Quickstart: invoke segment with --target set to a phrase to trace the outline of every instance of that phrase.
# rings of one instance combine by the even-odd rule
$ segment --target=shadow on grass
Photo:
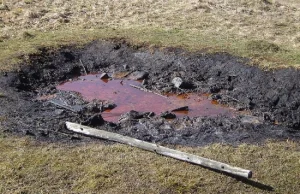
[[[257,188],[262,190],[269,191],[274,191],[274,188],[272,186],[256,181],[246,178],[235,175],[225,172],[214,169],[213,169],[206,167],[202,167],[208,169],[215,172],[228,176],[236,179],[236,180]]]

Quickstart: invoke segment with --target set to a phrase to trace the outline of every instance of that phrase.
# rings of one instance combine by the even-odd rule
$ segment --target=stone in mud
[[[66,112],[62,109],[56,109],[55,112],[56,115],[61,115]]]
[[[140,80],[147,79],[149,75],[149,73],[144,71],[137,71],[133,72],[132,74],[130,74],[129,78],[133,80]]]
[[[168,93],[172,91],[172,87],[166,87],[162,89],[163,93]]]
[[[93,101],[89,103],[83,108],[84,112],[95,113],[97,113],[101,112],[101,104],[95,101]]]
[[[93,115],[83,122],[82,124],[85,125],[93,127],[99,126],[105,123],[104,122],[104,121],[101,115],[102,114],[95,114]]]
[[[267,92],[266,96],[271,107],[272,106],[276,106],[278,103],[280,99],[278,94],[277,91],[273,90],[271,90]]]
[[[100,79],[108,79],[109,77],[110,76],[106,73],[102,73],[100,76]]]
[[[131,73],[127,71],[123,72],[114,72],[112,75],[113,78],[117,79],[121,79],[126,77]]]
[[[173,78],[172,82],[176,88],[180,88],[182,86],[183,82],[183,81],[180,77],[176,77],[174,78]]]
[[[142,82],[142,85],[147,85],[148,83],[148,82],[145,78]]]
[[[115,109],[113,108],[117,107],[117,105],[113,103],[109,103],[104,105],[103,104],[103,109],[106,110]]]
[[[189,109],[189,107],[188,106],[184,106],[182,107],[181,107],[171,110],[171,112],[182,111],[188,111]]]
[[[186,89],[190,89],[193,88],[193,84],[189,82],[184,81],[183,79],[179,77],[176,77],[172,79],[172,82],[176,88]]]
[[[242,117],[241,119],[241,123],[246,123],[257,124],[262,123],[262,119],[258,118],[260,117],[250,116],[251,115],[247,116],[249,115]]]
[[[160,117],[167,119],[172,119],[176,118],[176,115],[168,111],[161,113]]]
[[[144,117],[144,113],[137,112],[137,111],[132,110],[126,113],[121,115],[118,121],[121,122],[123,122],[129,120],[136,119],[140,119]]]
[[[220,87],[222,86],[217,85],[213,85],[209,87],[210,93],[216,93],[220,92],[222,88]]]
[[[126,64],[123,65],[124,70],[128,70],[129,68],[130,67]]]

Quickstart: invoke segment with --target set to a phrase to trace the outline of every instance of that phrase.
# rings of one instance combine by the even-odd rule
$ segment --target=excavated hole
[[[72,133],[65,128],[65,121],[75,122],[133,137],[146,141],[170,144],[177,144],[193,146],[206,145],[212,143],[226,143],[234,145],[242,143],[261,143],[268,139],[281,140],[291,139],[297,141],[300,137],[300,85],[297,80],[300,76],[299,71],[294,69],[283,69],[271,72],[263,71],[256,67],[246,65],[247,60],[222,53],[217,54],[191,53],[176,48],[156,49],[150,51],[145,48],[134,48],[124,42],[104,42],[94,42],[81,49],[69,47],[56,51],[42,50],[40,55],[30,56],[30,63],[22,66],[20,72],[10,72],[4,73],[0,80],[0,87],[2,95],[1,102],[1,125],[4,130],[12,133],[32,135],[40,140],[61,141],[70,142],[91,141],[91,138]],[[180,108],[181,111],[171,111]]]
[[[225,115],[232,117],[236,115],[233,109],[225,106],[219,105],[217,101],[208,99],[209,95],[207,94],[185,93],[181,94],[169,93],[160,93],[145,89],[143,82],[130,80],[129,78],[124,77],[120,79],[109,78],[110,76],[104,79],[100,78],[103,73],[98,73],[79,77],[75,80],[61,84],[56,87],[58,90],[78,92],[84,100],[89,101],[98,100],[100,104],[107,104],[111,106],[104,110],[103,106],[102,116],[105,121],[116,122],[120,121],[121,116],[132,110],[143,113],[151,114],[150,117],[159,116],[169,119],[182,118],[186,116],[190,117],[205,116],[214,117],[220,115]],[[52,98],[55,99],[54,95],[47,97],[46,99]],[[63,104],[62,99],[59,103]],[[43,97],[38,98],[43,100]]]

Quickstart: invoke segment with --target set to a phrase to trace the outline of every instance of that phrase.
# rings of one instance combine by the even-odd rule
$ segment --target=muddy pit
[[[182,118],[185,116],[193,117],[200,116],[210,116],[227,115],[232,117],[234,113],[233,109],[219,105],[217,101],[208,99],[209,95],[207,94],[185,93],[180,94],[172,93],[160,93],[145,89],[143,82],[138,80],[134,81],[124,76],[122,79],[111,76],[108,73],[106,79],[101,79],[101,75],[105,75],[105,73],[97,73],[79,77],[74,80],[58,85],[56,88],[61,91],[73,91],[78,93],[86,101],[90,102],[97,99],[99,104],[102,104],[102,116],[105,121],[107,121],[116,123],[122,120],[122,115],[132,110],[143,113],[148,113],[150,118],[156,115],[168,119]],[[55,99],[56,95],[48,96],[50,97],[45,96],[48,101],[51,97]],[[110,107],[104,108],[107,103]],[[43,100],[43,96],[38,98]]]
[[[196,53],[190,53],[180,49],[170,48],[149,50],[145,47],[135,47],[123,42],[108,42],[104,41],[91,43],[83,48],[67,47],[56,51],[41,49],[39,55],[31,55],[18,72],[4,72],[0,79],[1,102],[1,129],[9,133],[23,134],[33,136],[39,140],[71,142],[96,141],[91,138],[72,133],[65,128],[65,121],[75,122],[137,138],[142,140],[164,144],[176,144],[194,146],[200,146],[212,143],[223,143],[235,145],[242,143],[261,143],[268,139],[279,140],[300,140],[300,71],[293,69],[282,69],[274,71],[264,71],[254,66],[247,65],[247,59],[239,58],[223,53],[214,54]]]

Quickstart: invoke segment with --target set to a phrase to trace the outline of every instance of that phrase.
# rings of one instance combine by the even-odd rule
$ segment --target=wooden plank
[[[66,122],[67,128],[72,131],[90,136],[96,137],[113,141],[118,142],[140,148],[149,151],[153,152],[180,160],[199,165],[212,169],[231,174],[237,176],[247,178],[251,178],[253,173],[249,170],[246,170],[241,168],[232,166],[227,164],[216,161],[202,157],[190,154],[176,150],[168,148],[151,143],[143,141],[133,138],[114,133],[85,126],[76,123]]]

